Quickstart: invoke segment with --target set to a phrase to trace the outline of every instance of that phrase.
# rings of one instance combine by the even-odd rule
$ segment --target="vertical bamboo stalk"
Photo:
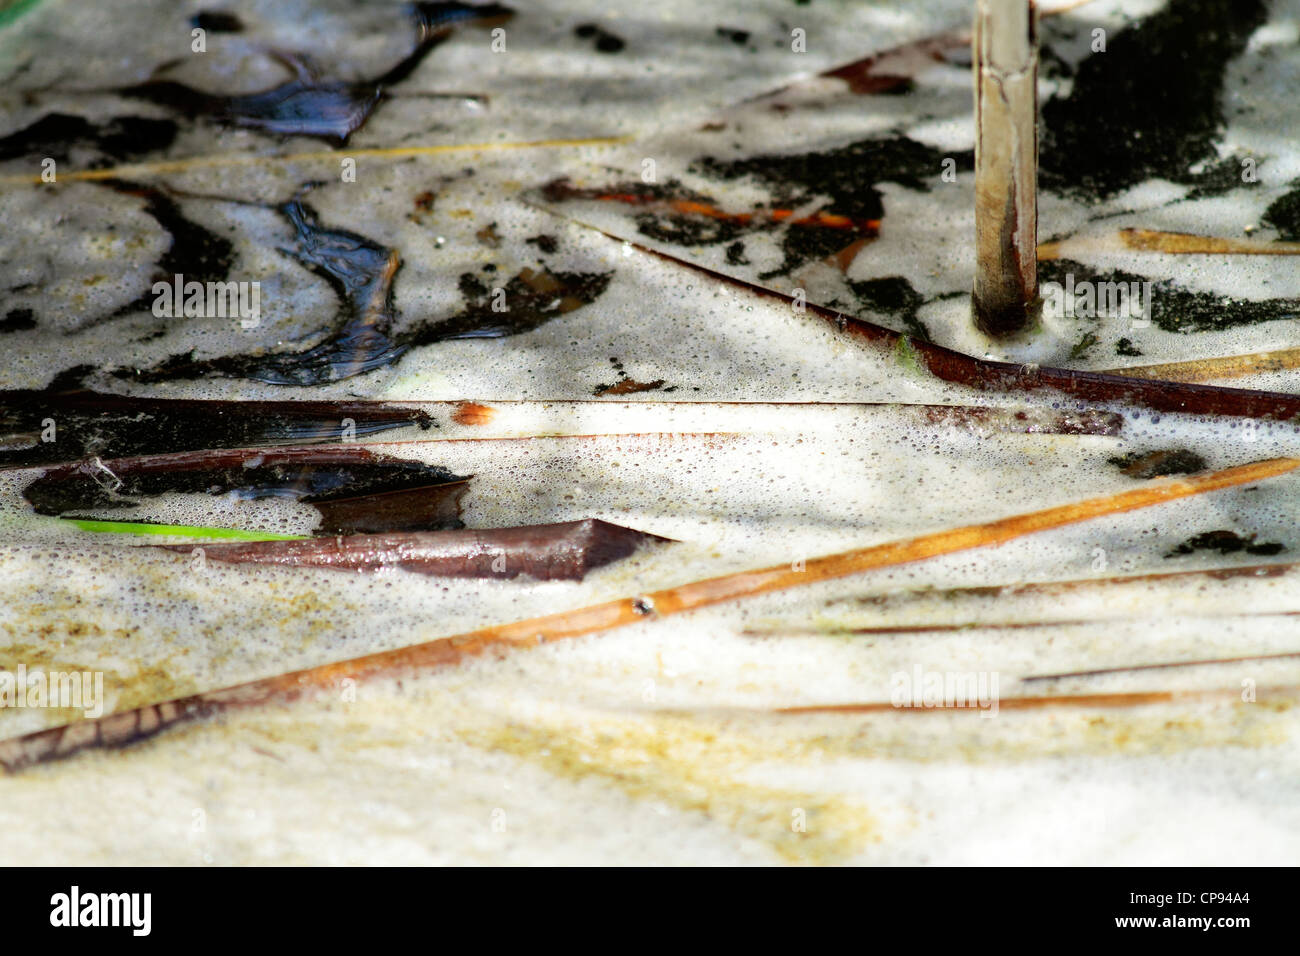
[[[976,271],[973,294],[974,321],[989,336],[1006,337],[1024,331],[1036,322],[1041,306],[1037,291],[1037,82],[1038,60],[1037,13],[1034,0],[977,0],[973,36],[973,58],[976,118]]]

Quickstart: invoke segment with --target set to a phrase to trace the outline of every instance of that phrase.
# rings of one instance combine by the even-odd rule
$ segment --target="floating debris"
[[[514,14],[511,9],[497,4],[475,5],[459,3],[418,3],[410,7],[419,35],[414,50],[386,72],[372,79],[353,82],[321,80],[304,56],[279,52],[273,54],[294,76],[277,87],[262,92],[230,96],[204,92],[176,81],[154,79],[116,91],[125,97],[149,101],[188,116],[207,115],[222,123],[282,135],[300,135],[324,139],[342,147],[364,125],[383,98],[386,89],[407,79],[434,48],[450,37],[452,25],[464,22],[498,23]]]
[[[512,579],[522,574],[540,581],[583,579],[590,571],[624,558],[645,545],[669,540],[596,519],[514,528],[348,535],[305,539],[205,545],[204,558],[223,562],[267,564],[351,571],[372,571],[384,568],[397,568],[432,576]],[[163,545],[172,551],[190,552],[193,545]]]
[[[460,529],[459,503],[469,480],[440,467],[381,455],[362,447],[211,451],[114,459],[64,465],[49,469],[23,489],[23,495],[38,514],[85,517],[87,512],[147,508],[150,498],[169,493],[228,495],[247,500],[284,497],[315,505],[322,515],[320,532],[331,534],[401,530]]]
[[[96,455],[118,458],[142,455],[163,455],[200,449],[235,449],[344,440],[414,426],[426,431],[436,423],[426,411],[378,402],[356,401],[235,401],[145,398],[91,391],[74,384],[91,369],[84,366],[67,371],[46,390],[16,390],[0,392],[0,436],[15,436],[0,442],[0,468],[28,467],[81,460]]]

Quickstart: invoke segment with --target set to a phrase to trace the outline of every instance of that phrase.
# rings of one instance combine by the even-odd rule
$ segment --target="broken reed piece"
[[[0,767],[11,773],[35,764],[63,759],[85,749],[122,747],[146,739],[166,729],[245,708],[286,703],[338,686],[342,680],[362,680],[451,667],[472,658],[588,635],[735,600],[982,547],[995,546],[1034,533],[1140,509],[1285,474],[1300,467],[1300,459],[1278,458],[1190,476],[1156,481],[1126,491],[999,519],[762,569],[726,574],[656,591],[474,631],[305,669],[0,740]]]
[[[972,44],[976,118],[975,169],[976,211],[976,269],[973,293],[973,313],[976,326],[988,336],[1005,338],[1024,331],[1036,323],[1041,309],[1037,288],[1037,212],[1038,118],[1037,85],[1038,60],[1037,13],[1034,0],[977,0]]]

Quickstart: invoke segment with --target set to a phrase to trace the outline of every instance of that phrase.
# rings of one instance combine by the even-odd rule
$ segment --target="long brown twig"
[[[1087,402],[1133,405],[1160,412],[1229,416],[1287,421],[1300,419],[1300,395],[1151,379],[1118,372],[1097,372],[981,359],[915,338],[813,302],[798,302],[799,309],[837,327],[842,332],[882,349],[893,349],[900,363],[931,375],[940,380],[981,391],[1028,394],[1053,391]],[[764,297],[795,304],[794,296],[719,271],[617,235],[550,206],[532,203],[535,207],[599,233],[635,250]]]
[[[1127,491],[1004,518],[779,566],[724,575],[604,603],[470,632],[302,670],[0,741],[0,764],[11,772],[33,764],[56,760],[88,748],[124,746],[149,737],[169,727],[201,719],[232,709],[288,701],[353,680],[448,667],[471,657],[601,632],[641,621],[673,615],[729,601],[976,548],[999,545],[1019,537],[1104,516],[1119,514],[1280,475],[1300,467],[1300,459],[1278,458],[1183,478],[1160,480]]]

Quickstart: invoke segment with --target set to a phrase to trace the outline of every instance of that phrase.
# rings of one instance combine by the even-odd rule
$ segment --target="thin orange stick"
[[[796,587],[984,546],[994,546],[1033,533],[1109,515],[1119,514],[1284,474],[1300,467],[1300,458],[1278,458],[1182,478],[1159,480],[1127,491],[996,520],[834,554],[798,563],[724,575],[644,594],[350,659],[41,731],[0,742],[0,764],[11,772],[33,764],[59,759],[86,748],[123,746],[153,735],[170,726],[202,719],[229,709],[288,701],[351,680],[452,666],[469,657],[587,635],[654,618],[664,617],[737,599]]]

